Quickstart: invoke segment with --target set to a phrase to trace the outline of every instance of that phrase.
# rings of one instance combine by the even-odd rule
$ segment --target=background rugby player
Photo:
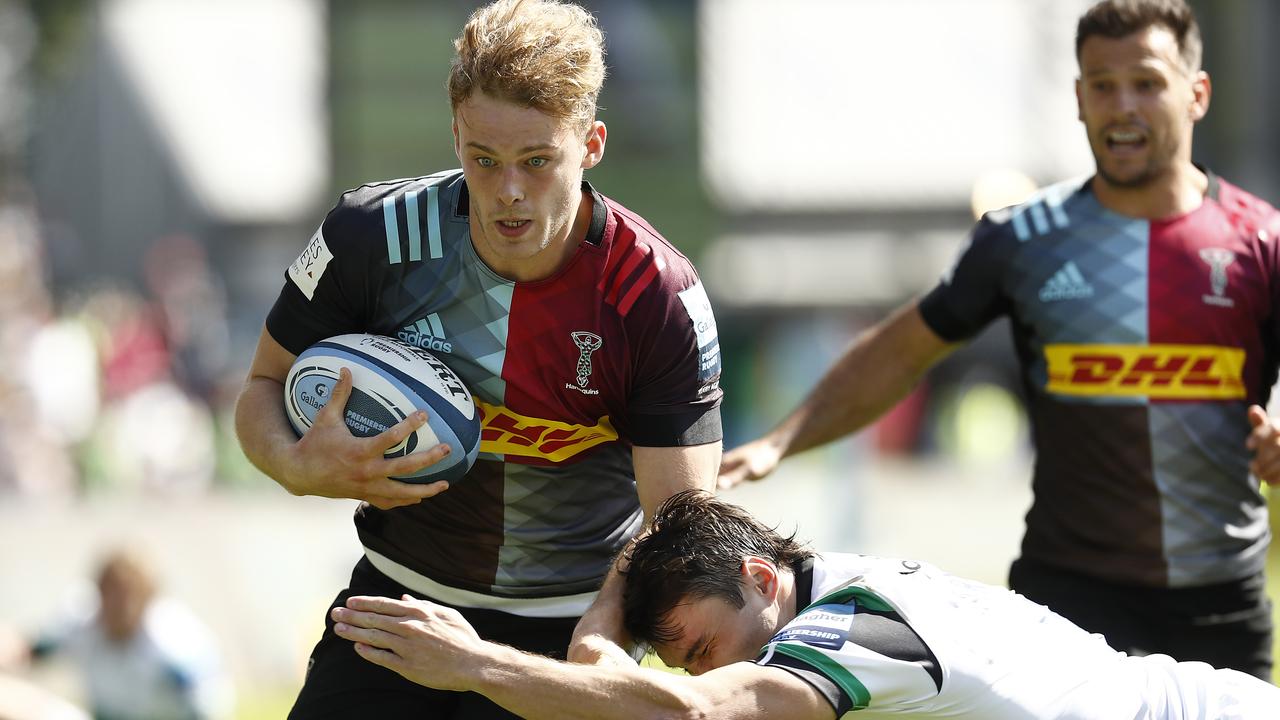
[[[768,475],[781,459],[863,428],[901,399],[930,367],[1001,315],[1010,316],[1037,448],[1031,507],[1020,558],[1011,567],[1010,586],[1132,654],[1155,652],[1271,677],[1271,611],[1264,590],[1263,565],[1271,532],[1259,481],[1280,482],[1280,436],[1263,409],[1276,378],[1280,329],[1280,216],[1272,207],[1191,162],[1193,128],[1210,107],[1211,81],[1200,67],[1201,39],[1193,13],[1181,0],[1113,0],[1094,5],[1077,23],[1078,108],[1096,164],[1094,176],[1045,188],[1021,205],[988,214],[973,228],[967,248],[936,288],[856,339],[798,408],[766,435],[724,455],[721,486]]]

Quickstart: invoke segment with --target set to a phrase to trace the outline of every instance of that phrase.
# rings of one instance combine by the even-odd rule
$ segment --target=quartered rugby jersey
[[[1042,718],[1070,720],[1233,717],[1231,701],[1262,702],[1252,709],[1267,707],[1264,697],[1232,687],[1236,676],[1267,690],[1274,689],[1232,671],[1216,672],[1204,663],[1176,663],[1163,655],[1133,659],[1107,646],[1101,635],[1089,634],[1055,613],[1006,589],[972,582],[916,561],[827,553],[796,569],[797,616],[770,639],[755,662],[792,673],[818,690],[834,708],[836,717],[924,717],[999,720]]]
[[[1045,189],[1024,204],[983,217],[954,268],[919,305],[924,320],[941,337],[952,342],[970,337],[998,316],[1009,315],[1023,375],[1037,455],[1023,554],[1046,563],[1127,584],[1181,587],[1231,581],[1261,570],[1269,534],[1265,502],[1249,469],[1247,405],[1265,405],[1277,372],[1277,301],[1280,296],[1277,250],[1280,216],[1265,203],[1211,175],[1209,189],[1200,208],[1169,220],[1151,221],[1121,216],[1102,207],[1086,182],[1065,183]]]
[[[286,284],[268,318],[267,329],[282,346],[296,354],[321,338],[348,332],[381,333],[431,350],[468,383],[482,414],[482,441],[477,466],[447,491],[414,506],[385,511],[363,504],[355,517],[360,538],[373,565],[406,586],[453,604],[504,609],[520,614],[570,616],[582,612],[616,552],[642,523],[631,459],[631,446],[672,447],[720,441],[720,361],[715,320],[703,288],[690,262],[639,217],[584,185],[594,201],[589,234],[568,264],[553,277],[535,283],[513,282],[494,273],[476,254],[469,235],[469,199],[461,170],[365,186],[346,193],[289,271]]]

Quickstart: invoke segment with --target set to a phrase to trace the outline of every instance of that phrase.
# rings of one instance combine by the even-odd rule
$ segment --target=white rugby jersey
[[[971,718],[985,720],[1076,719],[1100,720],[1263,718],[1280,716],[1280,689],[1233,670],[1216,670],[1202,663],[1177,663],[1167,656],[1129,657],[1051,611],[1011,591],[960,578],[915,561],[831,553],[817,558],[797,574],[797,605],[808,603],[763,649],[756,663],[785,669],[817,688],[835,708],[837,717]]]

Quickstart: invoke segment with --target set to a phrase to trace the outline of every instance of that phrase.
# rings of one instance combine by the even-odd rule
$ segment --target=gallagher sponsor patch
[[[851,601],[849,604],[819,606],[807,610],[790,623],[774,638],[772,642],[800,642],[817,647],[838,650],[847,642],[851,631],[855,611],[855,607]]]

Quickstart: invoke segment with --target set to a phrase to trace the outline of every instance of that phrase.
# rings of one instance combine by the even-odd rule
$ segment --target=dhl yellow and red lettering
[[[481,452],[515,456],[540,458],[554,462],[561,462],[597,445],[617,439],[618,435],[606,415],[593,426],[577,425],[522,415],[502,406],[488,404],[477,399],[476,403],[481,413]]]
[[[1048,377],[1046,390],[1055,394],[1086,396],[1144,396],[1156,399],[1226,399],[1243,398],[1247,393],[1242,379],[1246,353],[1243,349],[1219,346],[1166,344],[1140,345],[1058,344],[1045,346]]]

